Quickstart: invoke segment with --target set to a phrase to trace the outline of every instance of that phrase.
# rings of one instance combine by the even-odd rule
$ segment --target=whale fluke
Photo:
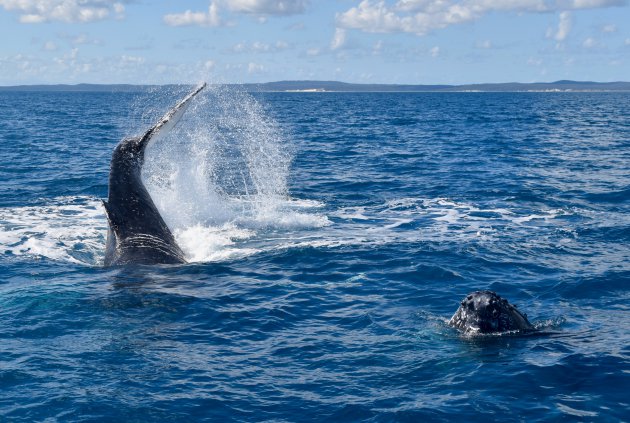
[[[127,264],[174,264],[186,262],[183,252],[177,244],[174,237],[161,216],[142,181],[141,174],[146,147],[169,132],[179,121],[195,96],[207,86],[204,82],[198,86],[168,112],[153,126],[141,136],[123,139],[114,149],[111,161],[108,200],[103,202],[105,208],[109,226],[104,264],[107,266]]]

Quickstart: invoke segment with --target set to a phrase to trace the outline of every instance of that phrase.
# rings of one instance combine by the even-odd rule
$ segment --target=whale
[[[512,304],[507,300],[492,291],[484,290],[486,291],[476,291],[469,294],[462,300],[459,307],[449,321],[448,324],[468,336],[493,334],[510,333],[530,332],[535,330],[534,326],[528,321],[526,314],[522,313]]]
[[[158,210],[142,180],[141,173],[147,147],[168,133],[179,121],[195,96],[205,88],[206,84],[202,83],[180,101],[141,136],[125,138],[118,143],[113,152],[111,159],[107,200],[103,201],[108,223],[108,229],[104,262],[105,266],[136,264],[186,264],[185,256]]]

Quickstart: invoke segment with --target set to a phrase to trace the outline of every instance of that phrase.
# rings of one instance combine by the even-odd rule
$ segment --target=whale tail
[[[189,106],[192,99],[207,86],[203,82],[172,108],[154,125],[141,136],[123,139],[116,147],[112,156],[109,181],[109,192],[107,201],[103,202],[109,226],[105,258],[105,265],[132,263],[154,264],[159,263],[185,263],[184,255],[164,221],[142,181],[141,171],[144,160],[144,152],[150,144],[169,132],[179,121]]]

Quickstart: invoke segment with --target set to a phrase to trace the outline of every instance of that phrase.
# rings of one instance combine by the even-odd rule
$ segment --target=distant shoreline
[[[304,93],[349,92],[398,92],[403,93],[420,92],[630,92],[630,82],[602,82],[561,80],[552,82],[518,83],[495,83],[452,85],[370,84],[359,84],[334,81],[282,81],[262,83],[227,84],[225,85],[239,88],[251,92],[279,92]],[[47,84],[34,85],[0,86],[0,92],[11,91],[18,92],[138,92],[159,87],[178,86],[177,84],[157,85],[109,84]]]

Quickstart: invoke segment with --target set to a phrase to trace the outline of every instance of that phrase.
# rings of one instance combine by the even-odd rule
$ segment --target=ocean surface
[[[191,263],[185,265],[102,267],[107,226],[101,200],[107,196],[110,153],[121,137],[141,134],[184,95],[190,87],[131,92],[0,92],[0,422],[371,421],[630,421],[630,93],[246,93],[218,86],[199,97],[173,132],[148,152],[142,178]],[[540,331],[528,336],[465,337],[445,324],[466,294],[479,289],[495,290],[525,312]]]

